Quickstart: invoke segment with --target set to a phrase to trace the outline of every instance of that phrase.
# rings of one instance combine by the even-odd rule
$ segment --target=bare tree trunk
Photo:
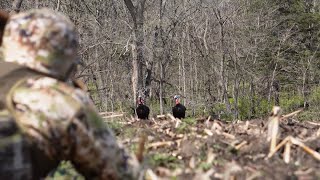
[[[238,64],[237,49],[236,42],[232,43],[234,44],[234,57],[235,55],[234,60],[234,87],[233,91],[234,105],[234,118],[237,119],[239,118],[238,100],[239,90],[239,81],[240,81],[239,79],[240,77],[238,73]]]
[[[35,0],[35,8],[39,8],[39,0]]]
[[[250,81],[250,103],[251,101],[250,106],[251,104],[250,111],[250,117],[248,118],[252,118],[256,113],[255,108],[256,103],[255,102],[255,86],[253,81],[253,77]]]
[[[90,71],[93,76],[93,83],[95,87],[97,97],[94,99],[94,102],[98,102],[98,107],[99,111],[103,110],[101,109],[102,103],[102,98],[99,92],[100,87],[97,80],[98,79],[97,75],[92,69],[91,67],[90,70]]]
[[[12,11],[9,13],[19,13],[20,11],[20,10],[23,0],[14,0],[12,4]]]
[[[308,59],[308,62],[304,70],[303,69],[302,88],[302,93],[304,101],[303,107],[306,108],[307,108],[308,104],[308,99],[307,97],[309,93],[309,86],[308,88],[309,81],[308,83],[309,77],[309,70],[311,63],[311,59],[312,59],[314,55],[312,57]]]
[[[186,81],[185,64],[185,50],[184,52],[185,34],[187,33],[183,32],[182,31],[182,36],[180,46],[181,44],[180,49],[179,66],[179,92],[181,95],[182,93],[185,98],[186,96]],[[186,103],[185,100],[184,103]]]
[[[108,101],[106,87],[106,83],[103,82],[107,79],[103,76],[104,72],[104,62],[103,64],[102,60],[98,60],[95,67],[96,71],[95,70],[96,78],[96,82],[99,88],[97,92],[99,95],[100,102],[100,106],[99,107],[100,111],[106,111],[108,107]],[[94,37],[95,41],[99,41],[97,40],[99,39],[97,34],[99,30],[99,27],[95,27],[94,33]],[[95,59],[99,59],[98,47],[95,47],[94,56]]]
[[[158,61],[160,72],[159,92],[159,98],[160,110],[160,114],[163,114],[163,100],[164,92],[163,94],[164,86],[164,76],[165,72],[164,65],[164,43],[161,38],[162,36],[163,38],[163,29],[162,25],[163,15],[165,4],[166,3],[161,0],[160,0],[160,4],[159,17],[158,25],[156,28],[154,48],[156,52],[154,53],[155,55],[155,57]]]
[[[276,106],[280,106],[280,98],[279,100],[280,92],[280,82],[277,80],[275,80],[272,85],[275,92],[274,91],[274,96],[275,104]]]
[[[112,64],[110,59],[108,59],[108,68],[110,72],[109,71],[109,75],[108,78],[110,79],[110,83],[109,83],[111,87],[110,90],[111,88],[110,93],[110,98],[111,110],[113,113],[115,109],[114,108],[114,104],[115,100],[114,95],[114,78],[112,76],[114,71],[112,71]]]
[[[163,73],[164,75],[163,68],[163,64],[161,59],[159,63],[160,67],[160,81],[159,86],[160,90],[159,94],[160,108],[160,114],[163,114]]]
[[[229,113],[231,112],[231,108],[230,103],[228,97],[227,86],[227,82],[225,76],[226,76],[225,72],[226,66],[225,68],[226,55],[225,36],[225,31],[224,27],[225,23],[226,20],[223,19],[221,15],[221,13],[219,9],[216,9],[214,12],[219,24],[220,28],[220,50],[222,54],[221,60],[220,63],[220,92],[223,94],[220,94],[221,101],[224,103],[225,103],[227,112]]]
[[[131,15],[133,21],[134,27],[133,31],[134,43],[132,50],[133,52],[133,61],[132,59],[133,70],[132,75],[133,73],[132,79],[134,98],[134,103],[136,103],[137,93],[145,93],[144,85],[143,80],[143,64],[145,60],[144,57],[145,46],[144,43],[144,7],[146,0],[138,0],[136,4],[136,6],[134,6],[131,0],[124,0],[125,4],[129,11]]]
[[[131,46],[132,52],[132,79],[131,77],[132,82],[132,86],[134,98],[134,103],[138,102],[137,101],[138,85],[138,68],[139,70],[138,66],[137,55],[136,44],[132,44]]]
[[[185,58],[183,52],[182,53],[182,57],[183,55],[182,62],[182,70],[183,84],[183,96],[186,97],[186,72],[185,62]],[[184,100],[184,104],[186,104],[186,100],[185,100],[186,98]],[[183,50],[183,47],[182,48]]]
[[[269,105],[271,101],[271,95],[273,91],[273,85],[275,78],[276,71],[277,67],[278,64],[276,63],[273,71],[271,80],[270,85],[268,96],[268,101]]]

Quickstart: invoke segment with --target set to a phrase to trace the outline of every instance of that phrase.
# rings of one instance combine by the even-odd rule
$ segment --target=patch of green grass
[[[297,110],[301,104],[302,105],[304,102],[304,100],[302,96],[301,95],[285,94],[287,95],[283,95],[283,96],[280,100],[280,106],[285,112],[289,112]]]
[[[190,128],[196,125],[196,119],[192,117],[188,117],[184,119],[183,118],[181,124],[179,125],[177,129],[176,128],[177,133],[186,133],[190,132]]]
[[[182,120],[182,121],[191,126],[197,125],[196,124],[196,119],[192,117],[188,117]]]
[[[135,134],[136,136],[138,130],[136,128],[129,126],[127,126],[123,128],[122,131],[122,136],[129,138],[131,138],[135,137]]]
[[[320,119],[320,112],[318,111],[303,111],[305,112],[300,112],[302,113],[298,114],[298,119],[301,121],[306,121],[304,120],[313,121],[319,121]]]
[[[212,161],[212,164],[215,166],[221,166],[225,164],[224,161],[224,159],[216,159]]]
[[[115,120],[111,121],[106,121],[106,125],[111,129],[112,129],[115,134],[118,135],[120,134],[124,126],[123,124],[119,123],[119,121]]]
[[[189,126],[186,122],[182,122],[178,127],[176,130],[176,131],[178,134],[182,134],[190,132],[190,124]]]
[[[200,163],[198,168],[200,168],[205,171],[209,170],[212,166],[212,164],[210,163],[202,162]]]
[[[138,147],[137,144],[138,143],[133,143],[129,145],[129,151],[132,152],[137,152]]]
[[[213,149],[218,150],[224,150],[224,149],[221,145],[217,144],[213,144],[212,147]]]
[[[156,154],[151,155],[150,160],[150,164],[154,167],[159,167],[157,166],[165,167],[171,169],[175,169],[179,167],[179,159],[171,155],[167,154],[160,153],[156,153]]]
[[[170,177],[170,180],[178,180],[178,179],[175,175],[174,177]]]
[[[72,164],[68,161],[64,161],[60,163],[60,164],[55,171],[54,171],[45,179],[48,180],[84,180],[85,178],[78,173],[74,168]]]

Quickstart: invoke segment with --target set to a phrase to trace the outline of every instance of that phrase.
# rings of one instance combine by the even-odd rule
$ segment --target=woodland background
[[[130,112],[135,105],[137,94],[143,94],[146,98],[146,103],[150,108],[153,114],[160,114],[170,112],[173,105],[172,97],[176,94],[182,94],[183,102],[187,107],[189,116],[213,115],[227,120],[238,119],[249,119],[266,115],[273,105],[279,105],[286,111],[291,111],[304,106],[307,110],[300,115],[301,119],[319,119],[320,91],[320,54],[319,50],[320,30],[320,0],[154,0],[22,0],[21,10],[25,9],[47,7],[67,14],[77,26],[80,37],[80,45],[79,54],[81,61],[76,78],[82,79],[88,87],[91,96],[100,111],[117,111]],[[12,1],[6,0],[1,0],[0,9],[12,10]]]

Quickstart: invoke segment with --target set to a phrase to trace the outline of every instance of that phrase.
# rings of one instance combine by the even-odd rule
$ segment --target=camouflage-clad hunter
[[[17,14],[10,17],[4,32],[2,47],[4,62],[0,66],[5,68],[7,72],[0,79],[0,107],[7,110],[16,122],[31,146],[33,177],[37,172],[37,167],[47,166],[46,173],[58,164],[62,160],[70,160],[79,172],[89,179],[137,179],[139,166],[135,158],[131,157],[117,142],[113,134],[104,124],[87,95],[81,89],[70,86],[65,83],[69,78],[70,73],[74,70],[76,62],[78,39],[74,25],[64,16],[48,9],[33,10]]]

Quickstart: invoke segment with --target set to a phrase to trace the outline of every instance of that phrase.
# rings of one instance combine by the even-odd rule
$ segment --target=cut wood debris
[[[292,124],[286,122],[303,110],[300,109],[292,113],[285,115],[281,115],[281,107],[274,107],[269,119],[256,119],[248,121],[227,122],[220,120],[214,120],[209,117],[178,119],[174,118],[171,114],[159,115],[145,121],[129,118],[120,117],[120,120],[115,127],[120,126],[117,134],[119,139],[123,139],[123,144],[137,153],[137,157],[148,169],[145,174],[151,179],[246,179],[286,179],[288,176],[302,178],[307,175],[313,177],[320,177],[320,171],[306,171],[309,169],[320,169],[320,155],[319,153],[320,141],[319,137],[320,131],[319,123],[308,121],[302,122],[296,121]],[[111,116],[120,113],[105,113],[105,116]],[[140,137],[142,133],[146,133],[147,140]],[[115,123],[115,121],[106,120],[107,123]],[[142,142],[146,142],[144,146]]]

